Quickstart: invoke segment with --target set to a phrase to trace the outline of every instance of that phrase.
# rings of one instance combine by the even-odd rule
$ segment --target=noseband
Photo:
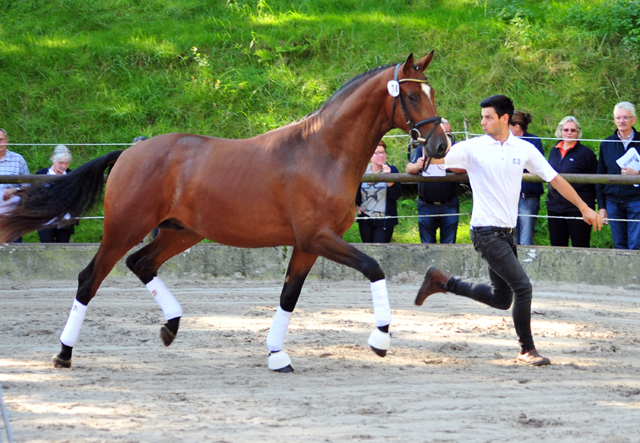
[[[389,92],[393,97],[391,120],[393,125],[394,115],[396,100],[398,98],[406,123],[410,128],[410,140],[407,147],[409,160],[411,155],[411,149],[420,144],[423,148],[423,152],[426,158],[426,152],[424,152],[424,148],[437,127],[441,122],[441,117],[436,116],[414,123],[412,118],[405,105],[400,89],[400,83],[407,82],[428,83],[428,79],[420,79],[406,78],[398,80],[398,72],[402,62],[395,66],[393,81],[389,81],[388,88]],[[428,124],[433,124],[433,127],[426,136],[423,138],[419,128]],[[429,156],[428,163],[422,169],[426,169],[431,161]]]

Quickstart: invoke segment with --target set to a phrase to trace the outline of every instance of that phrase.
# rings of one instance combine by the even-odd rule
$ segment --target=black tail
[[[50,181],[34,184],[19,194],[21,198],[15,210],[0,216],[0,242],[5,242],[13,240],[24,234],[40,228],[54,219],[63,220],[64,215],[69,214],[73,217],[78,217],[91,209],[95,204],[101,194],[104,183],[104,172],[106,168],[114,164],[123,151],[114,151],[87,163],[72,172]]]

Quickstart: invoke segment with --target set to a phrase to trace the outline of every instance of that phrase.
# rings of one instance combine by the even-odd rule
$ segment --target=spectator
[[[35,174],[58,175],[64,175],[71,171],[69,165],[72,159],[71,151],[64,145],[57,145],[54,149],[51,159],[52,167],[39,169]],[[55,227],[38,230],[39,239],[41,243],[69,243],[71,235],[75,232],[74,224],[70,224],[54,221]],[[69,220],[71,216],[65,216],[65,219]],[[76,221],[76,225],[79,223]]]
[[[516,228],[516,241],[518,245],[534,245],[534,236],[537,217],[540,207],[540,197],[544,192],[542,183],[524,182],[523,180],[522,184],[518,206],[518,216]],[[543,147],[539,137],[528,132],[528,126],[532,120],[532,115],[519,110],[515,110],[509,127],[511,132],[516,136],[522,138],[535,146],[544,157]],[[525,173],[530,171],[524,170]]]
[[[455,182],[420,182],[418,186],[418,199],[417,204],[419,217],[418,222],[421,243],[436,243],[436,231],[440,228],[440,243],[455,243],[459,218],[459,198],[458,194],[459,184]],[[422,146],[417,146],[413,151],[409,162],[406,167],[406,172],[412,174],[419,174],[425,163]],[[442,165],[431,164],[426,170],[422,171],[422,175],[434,177],[446,175],[446,171]],[[442,119],[442,124],[453,145],[454,141],[450,123],[446,119]],[[464,170],[457,170],[453,172],[464,172]]]
[[[582,136],[581,126],[576,118],[572,116],[567,116],[560,121],[555,132],[555,136],[562,139],[551,151],[549,155],[549,164],[559,173],[596,174],[598,162],[595,153],[589,148],[578,141]],[[557,192],[553,186],[549,183],[547,207],[549,217],[548,224],[551,246],[568,246],[570,238],[572,247],[590,247],[590,241],[591,227],[582,220],[553,218],[553,216],[570,217],[581,217],[580,211],[572,204]],[[574,188],[580,197],[590,208],[595,209],[596,191],[595,184],[573,184]]]
[[[380,218],[387,216],[397,217],[397,201],[400,197],[402,192],[400,183],[389,183],[380,182],[376,183],[362,183],[356,196],[359,230],[363,243],[390,243],[394,228],[398,223],[397,218]],[[381,173],[386,174],[399,172],[395,166],[386,164],[386,143],[381,139],[364,173]]]
[[[640,173],[637,169],[630,167],[621,167],[616,161],[632,149],[640,153],[640,135],[634,127],[636,120],[636,110],[634,105],[629,102],[620,102],[613,107],[614,122],[617,128],[615,132],[601,143],[598,164],[598,174],[611,174],[636,175]],[[623,220],[640,220],[640,185],[598,184],[596,186],[598,203],[600,215],[605,221],[609,218]],[[615,249],[640,249],[640,222],[610,221],[611,232]]]
[[[7,144],[9,141],[8,135],[6,130],[0,128],[0,176],[5,175],[29,175],[29,170],[26,162],[21,155],[7,149]],[[2,195],[0,202],[0,214],[12,210],[19,201],[18,193],[21,185],[15,184],[8,184],[0,183],[0,192]],[[16,243],[22,243],[22,237],[13,241]]]

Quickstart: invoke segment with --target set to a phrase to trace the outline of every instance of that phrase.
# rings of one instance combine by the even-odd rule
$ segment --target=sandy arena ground
[[[281,283],[234,280],[193,282],[166,280],[186,311],[178,337],[170,348],[163,347],[158,336],[162,312],[142,286],[134,279],[108,279],[90,305],[70,370],[52,369],[51,356],[59,350],[58,337],[66,321],[76,289],[74,282],[0,282],[1,325],[0,332],[0,376],[16,442],[336,442],[359,441],[408,442],[640,442],[640,290],[570,285],[534,284],[533,329],[539,351],[552,359],[552,366],[536,368],[516,364],[517,344],[510,315],[449,294],[435,294],[420,308],[412,304],[421,276],[411,274],[391,279],[389,286],[394,314],[391,351],[384,360],[371,352],[365,342],[374,325],[368,282],[308,281],[293,317],[286,344],[296,372],[291,374],[272,373],[267,368],[266,334],[279,298]]]

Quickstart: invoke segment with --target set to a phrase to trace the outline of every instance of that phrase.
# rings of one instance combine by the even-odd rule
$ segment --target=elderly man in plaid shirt
[[[0,176],[9,175],[29,175],[29,170],[26,162],[21,155],[7,149],[8,137],[6,130],[0,128]],[[0,200],[0,214],[12,209],[20,198],[14,196],[19,190],[19,185],[0,183],[0,193],[2,197]],[[16,242],[22,242],[20,237]]]

